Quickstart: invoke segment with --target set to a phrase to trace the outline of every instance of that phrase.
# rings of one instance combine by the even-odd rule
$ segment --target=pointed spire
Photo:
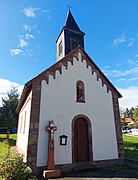
[[[75,31],[83,33],[80,29],[75,20],[73,16],[72,15],[71,11],[69,9],[67,17],[64,27],[65,28],[70,29]]]
[[[84,37],[85,33],[81,31],[74,18],[72,15],[71,11],[69,9],[68,13],[65,23],[65,24],[62,29],[56,41],[57,47],[57,61],[58,61],[62,58],[64,57],[75,48],[75,47],[80,46],[84,49]]]

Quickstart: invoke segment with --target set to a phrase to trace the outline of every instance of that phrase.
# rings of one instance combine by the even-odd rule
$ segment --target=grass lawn
[[[126,158],[130,158],[133,159],[138,160],[138,136],[133,136],[125,134],[123,136],[124,146],[125,152],[125,156]]]
[[[133,159],[138,160],[138,135],[137,137],[125,134],[123,136],[125,151],[125,157]],[[11,134],[9,139],[9,143],[6,142],[6,134],[0,134],[0,162],[1,164],[2,160],[6,154],[10,153],[8,152],[12,153],[11,149],[15,147],[16,143],[17,134]],[[116,174],[118,171],[118,174],[126,173],[127,171],[128,175],[130,175],[135,174],[134,170],[133,170],[128,167],[127,166],[127,170],[126,167],[120,167],[119,171],[118,168],[113,171],[112,173]],[[64,178],[60,178],[57,180],[84,180],[85,178],[86,177],[81,178],[83,177],[78,178],[76,177],[70,178],[72,177],[68,177]],[[93,179],[87,177],[86,179],[88,180]],[[105,170],[104,173],[102,174],[105,174]],[[117,176],[118,178],[119,176],[119,175]],[[9,150],[10,147],[10,152]],[[135,177],[134,175],[133,177]],[[1,180],[1,176],[0,179]],[[100,171],[101,173],[101,170]],[[108,172],[107,173],[108,175]],[[127,178],[127,175],[126,176]]]
[[[9,141],[9,143],[7,143],[6,138],[6,134],[0,134],[0,163],[4,157],[8,154],[9,148],[9,147],[14,146],[16,145],[16,141],[17,135],[15,134],[10,134]]]

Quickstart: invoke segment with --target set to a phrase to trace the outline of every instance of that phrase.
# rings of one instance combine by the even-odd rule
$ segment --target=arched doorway
[[[73,145],[72,149],[73,157],[73,162],[91,161],[92,159],[92,138],[91,123],[89,119],[85,116],[83,115],[79,115],[74,118],[72,124],[72,139]]]

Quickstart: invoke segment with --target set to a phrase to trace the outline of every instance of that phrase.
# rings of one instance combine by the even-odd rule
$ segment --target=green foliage
[[[28,167],[27,166],[23,161],[23,156],[21,155],[17,155],[16,153],[16,155],[9,157],[5,158],[1,164],[0,165],[0,175],[1,175],[3,179],[8,180],[12,179],[13,180],[20,180],[33,179],[37,179],[34,175],[32,178],[32,170]]]
[[[136,137],[128,135],[123,135],[124,145],[125,155],[128,159],[129,158],[133,159],[138,160],[138,137]]]
[[[0,178],[1,180],[1,176],[3,180],[5,179],[6,180],[10,179],[15,180],[27,180],[25,179],[33,180],[37,180],[37,178],[32,174],[32,170],[28,167],[27,166],[23,161],[23,156],[17,154],[15,146],[17,137],[17,134],[10,134],[9,141],[6,140],[6,135],[4,134],[0,134]],[[16,151],[13,151],[14,150]]]
[[[129,118],[133,119],[134,116],[133,115],[134,108],[132,106],[131,109],[126,108],[126,110],[124,112],[124,118],[130,117]]]
[[[132,106],[131,109],[128,111],[130,111],[129,116],[132,120],[134,117],[134,113],[133,115],[134,108]]]
[[[19,94],[17,93],[17,89],[13,87],[9,93],[7,93],[7,98],[2,98],[2,107],[0,109],[0,126],[2,127],[6,127],[8,129],[7,134],[8,136],[10,132],[10,130],[12,127],[17,127],[18,117],[16,111],[17,106],[19,101]]]
[[[135,129],[138,125],[138,105],[133,111],[133,117],[135,118],[133,118],[135,126]]]
[[[124,118],[127,118],[128,117],[132,119],[134,123],[134,124],[130,126],[133,128],[138,128],[138,106],[135,108],[131,107],[131,109],[126,108],[126,110],[122,113],[124,114]],[[122,124],[123,126],[127,126],[127,123],[123,122]]]
[[[12,88],[10,92],[8,93],[7,94],[8,97],[6,98],[2,98],[2,106],[1,110],[3,121],[4,127],[10,128],[12,127],[16,127],[17,125],[17,117],[16,108],[18,104],[19,93],[18,95],[17,90],[18,89]]]
[[[124,113],[124,118],[129,117],[129,109],[127,107]]]

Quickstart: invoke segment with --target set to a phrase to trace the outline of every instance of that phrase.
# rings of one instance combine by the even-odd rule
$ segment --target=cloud
[[[107,76],[114,77],[121,77],[129,75],[138,75],[138,67],[133,67],[135,68],[131,68],[129,69],[124,71],[118,70],[109,70],[103,69],[103,71]]]
[[[19,49],[10,49],[10,54],[11,56],[15,56],[20,54],[24,52],[23,51]]]
[[[134,38],[129,38],[129,42],[127,46],[127,47],[131,47],[134,43]]]
[[[116,80],[117,83],[122,82],[129,82],[138,81],[138,77],[134,77],[130,78],[121,78]]]
[[[25,8],[23,11],[24,15],[28,17],[35,17],[36,15],[36,11],[40,10],[37,8],[27,7],[29,8]]]
[[[120,37],[121,38],[114,39],[112,44],[115,48],[116,45],[116,47],[125,42],[127,43],[127,47],[129,47],[133,46],[135,38],[132,37],[128,38],[125,34],[125,32],[123,32]]]
[[[23,39],[20,39],[19,42],[19,47],[21,47],[22,48],[27,46],[27,42]]]
[[[25,34],[25,39],[31,39],[35,37],[31,34]]]
[[[109,69],[111,67],[108,65],[106,66],[104,66],[103,69]]]
[[[131,77],[133,78],[128,78],[129,83],[131,81],[138,81],[138,77]]]
[[[133,106],[134,108],[137,104],[138,106],[138,87],[136,86],[132,86],[134,87],[129,87],[125,89],[119,89],[118,87],[119,92],[121,93],[123,97],[120,99],[119,98],[120,106],[120,107],[124,108],[128,108],[126,107],[131,108]]]
[[[134,59],[136,60],[129,59],[128,62],[129,65],[132,66],[138,66],[138,60]]]
[[[36,17],[37,12],[38,13],[42,14],[43,13],[49,13],[50,11],[51,10],[47,10],[39,8],[28,7],[24,9],[23,8],[23,12],[25,16],[30,17],[34,17],[32,18]],[[49,19],[52,17],[48,16],[46,17]]]
[[[126,41],[126,37],[124,32],[123,32],[120,37],[121,38],[114,39],[113,42],[113,46],[117,46],[121,44]]]
[[[24,24],[24,30],[27,31],[31,32],[32,28],[30,25],[28,25]]]
[[[24,56],[29,55],[29,56],[33,56],[32,51],[33,50],[25,50],[23,54]]]
[[[32,50],[30,49],[28,49],[28,41],[31,39],[32,39],[35,37],[31,34],[27,34],[27,33],[24,35],[19,35],[19,40],[18,47],[21,49],[15,48],[17,49],[10,49],[10,54],[13,56],[21,54],[25,56],[27,55],[32,56],[33,54],[32,55]],[[23,47],[27,47],[27,48],[26,48],[22,50],[22,48],[25,48]]]
[[[138,54],[136,54],[135,57],[138,57]]]
[[[128,81],[126,79],[123,78],[117,79],[116,83],[117,82],[121,82]]]
[[[9,92],[10,91],[12,87],[16,87],[18,90],[18,92],[20,95],[23,89],[23,85],[21,85],[15,82],[12,82],[6,79],[0,78],[0,107],[2,104],[2,98],[8,97],[7,96],[7,92]]]

